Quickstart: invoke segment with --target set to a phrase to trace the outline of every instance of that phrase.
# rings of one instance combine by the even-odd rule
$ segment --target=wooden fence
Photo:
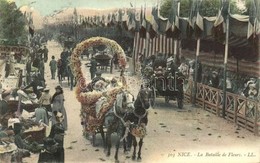
[[[230,121],[235,123],[235,124],[244,128],[252,132],[256,135],[260,136],[260,104],[259,102],[255,100],[249,99],[240,95],[235,94],[228,92],[227,91],[226,97],[225,118]],[[198,83],[197,86],[196,100],[196,104],[206,110],[218,116],[222,117],[223,110],[223,91],[200,83]],[[193,82],[189,81],[184,95],[185,97],[185,102],[191,103],[192,101],[192,92]]]

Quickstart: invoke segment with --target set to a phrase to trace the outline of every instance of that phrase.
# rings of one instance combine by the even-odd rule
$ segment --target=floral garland
[[[92,46],[104,44],[110,47],[114,52],[115,55],[116,53],[118,58],[120,68],[124,71],[126,64],[126,57],[124,52],[120,45],[119,45],[114,41],[106,38],[100,37],[93,37],[78,44],[72,53],[71,60],[72,71],[78,82],[77,86],[75,91],[77,100],[82,103],[81,113],[80,118],[81,116],[82,123],[85,127],[85,132],[89,132],[94,133],[97,128],[103,123],[106,112],[112,107],[116,99],[116,95],[121,92],[124,87],[122,86],[116,87],[110,90],[104,92],[96,91],[89,92],[88,89],[89,84],[86,84],[81,67],[80,56],[84,50]],[[99,113],[96,113],[95,104],[101,96],[107,97],[107,101],[102,107]]]
[[[103,45],[109,46],[109,47],[113,49],[115,55],[116,54],[117,54],[119,65],[121,69],[125,69],[126,63],[126,57],[123,49],[122,48],[116,41],[112,40],[102,37],[93,37],[91,38],[86,40],[78,44],[74,50],[73,50],[71,58],[72,68],[73,73],[76,78],[77,81],[80,81],[76,89],[76,96],[79,102],[83,104],[90,104],[102,96],[102,93],[93,92],[82,92],[82,88],[86,88],[87,84],[85,82],[81,68],[80,56],[84,50],[92,46]]]

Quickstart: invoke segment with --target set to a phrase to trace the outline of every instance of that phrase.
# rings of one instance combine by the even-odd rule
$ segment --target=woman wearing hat
[[[61,112],[57,111],[54,111],[53,113],[54,115],[55,120],[56,118],[56,123],[53,125],[52,125],[49,137],[47,138],[52,138],[57,144],[57,150],[53,152],[54,157],[56,162],[64,162],[64,137],[65,133],[64,120],[65,117],[64,116]]]
[[[57,144],[54,139],[50,138],[44,138],[43,141],[44,145],[44,149],[39,155],[38,163],[54,162],[56,161],[55,153],[57,152]]]
[[[51,103],[53,104],[52,109],[53,114],[52,119],[52,125],[56,124],[57,123],[54,113],[55,111],[60,112],[62,113],[64,117],[64,121],[62,122],[64,126],[64,129],[67,130],[67,116],[66,111],[64,105],[64,101],[65,101],[64,99],[63,90],[61,86],[59,85],[55,87],[56,92],[55,93],[52,98]]]
[[[40,105],[41,103],[43,107],[45,107],[48,112],[52,112],[51,106],[51,102],[52,98],[50,94],[49,95],[49,90],[50,90],[47,86],[43,91],[43,93],[40,98],[39,101]]]
[[[64,121],[64,117],[62,113],[57,111],[54,111],[53,113],[56,120],[56,122],[51,128],[50,135],[46,138],[44,140],[44,149],[45,149],[39,156],[39,158],[38,163],[52,162],[56,162],[60,163],[64,162],[64,137],[65,131],[64,126],[62,122]]]

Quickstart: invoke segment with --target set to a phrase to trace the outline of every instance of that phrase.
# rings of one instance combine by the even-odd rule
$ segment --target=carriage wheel
[[[96,134],[94,132],[91,136],[90,140],[93,147],[97,146],[96,145]]]
[[[181,109],[183,108],[183,99],[181,98],[177,98],[177,100],[178,108]]]
[[[165,103],[169,103],[170,99],[170,97],[169,96],[165,96]]]

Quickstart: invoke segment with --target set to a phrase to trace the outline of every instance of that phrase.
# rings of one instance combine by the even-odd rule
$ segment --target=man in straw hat
[[[49,89],[51,88],[47,87],[43,89],[43,92],[39,100],[39,103],[42,104],[43,108],[44,106],[48,112],[52,112],[51,105],[51,100],[52,98],[49,92],[51,90]]]
[[[245,87],[243,93],[244,96],[248,97],[250,95],[249,92],[250,90],[251,96],[252,97],[253,97],[252,94],[254,92],[255,95],[256,94],[257,97],[257,93],[255,93],[256,92],[252,90],[255,90],[256,88],[256,79],[253,77],[252,76],[249,80],[249,81],[246,82]]]
[[[35,110],[36,120],[38,122],[40,121],[47,125],[49,125],[49,113],[47,113],[52,111],[51,106],[51,98],[52,98],[50,94],[49,95],[49,90],[51,90],[47,87],[43,89],[43,92],[39,100],[39,102],[40,106]]]

